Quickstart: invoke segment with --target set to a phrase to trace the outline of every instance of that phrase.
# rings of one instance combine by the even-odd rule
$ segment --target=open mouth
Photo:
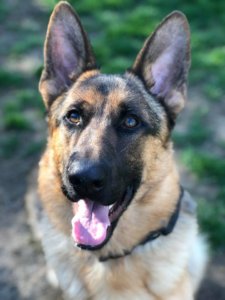
[[[123,213],[127,208],[133,197],[133,190],[130,186],[126,191],[124,197],[120,200],[111,205],[107,206],[102,205],[89,199],[81,199],[77,202],[73,204],[74,217],[71,222],[72,224],[72,236],[74,240],[76,245],[84,249],[95,250],[103,247],[110,238],[117,223],[119,219]]]

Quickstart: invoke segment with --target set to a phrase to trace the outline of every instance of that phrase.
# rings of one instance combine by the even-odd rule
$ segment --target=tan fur
[[[146,101],[157,116],[160,125],[159,130],[155,135],[148,134],[141,137],[141,148],[140,160],[144,163],[139,187],[127,209],[121,216],[111,237],[104,247],[99,250],[91,251],[82,250],[74,246],[71,236],[71,220],[76,210],[76,204],[72,205],[64,195],[61,188],[62,182],[61,178],[65,167],[65,163],[72,154],[77,145],[84,147],[91,145],[93,159],[100,159],[102,145],[106,136],[107,122],[109,114],[116,113],[121,104],[128,98],[135,101],[123,78],[118,76],[113,77],[114,88],[105,94],[98,90],[98,86],[88,85],[88,80],[100,75],[100,71],[94,69],[76,74],[69,74],[72,83],[64,94],[60,89],[54,91],[55,97],[54,101],[48,99],[49,95],[49,88],[52,84],[45,70],[41,80],[41,91],[47,106],[51,104],[49,116],[49,135],[47,148],[40,162],[39,179],[39,191],[43,208],[43,216],[38,225],[42,233],[42,242],[48,265],[55,273],[61,288],[65,295],[65,299],[114,300],[126,299],[133,300],[193,300],[194,295],[203,274],[206,261],[206,253],[203,240],[198,234],[198,227],[193,207],[194,203],[186,191],[181,201],[180,214],[174,229],[168,236],[161,236],[154,240],[143,245],[138,245],[149,233],[166,226],[176,208],[180,193],[179,176],[174,161],[172,144],[169,138],[170,134],[166,112],[163,107],[150,97],[146,91],[143,83],[132,74],[126,75],[139,92],[140,97],[139,101]],[[104,108],[101,117],[101,122],[90,123],[91,132],[73,135],[69,133],[64,126],[58,126],[56,118],[62,118],[68,110],[77,101],[81,101],[86,108]],[[185,75],[179,90],[173,89],[168,95],[167,104],[174,117],[180,110],[185,98]],[[49,24],[45,48],[50,45],[49,37],[60,10],[58,5]],[[142,62],[142,58],[154,36],[145,45],[138,56],[133,68],[140,69]],[[175,12],[172,23],[174,27],[182,21],[185,29],[188,33],[186,20],[179,14]],[[107,133],[110,137],[111,148],[115,150],[118,139],[114,129]],[[122,255],[127,250],[132,252],[128,255],[117,259],[110,259],[105,262],[98,261],[100,257],[106,257],[112,255]],[[160,34],[164,32],[164,27],[173,17],[167,17],[159,28]],[[71,10],[66,3],[60,3],[63,14]],[[130,164],[134,163],[136,157],[131,155]],[[86,44],[92,62],[94,60],[90,53],[90,48]],[[112,80],[109,76],[104,79],[108,81]],[[45,55],[48,55],[48,49],[45,49]],[[87,42],[85,34],[84,39]]]

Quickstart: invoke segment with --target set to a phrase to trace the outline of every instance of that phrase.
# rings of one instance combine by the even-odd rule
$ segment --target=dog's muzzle
[[[112,179],[112,174],[110,174],[108,165],[104,165],[103,163],[89,160],[75,160],[69,164],[67,170],[67,182],[63,187],[63,191],[67,198],[73,202],[73,210],[74,216],[72,220],[72,236],[76,244],[77,245],[83,248],[93,250],[97,248],[101,248],[110,238],[118,220],[124,211],[125,211],[133,197],[133,189],[131,185],[121,184],[122,181],[120,177]]]

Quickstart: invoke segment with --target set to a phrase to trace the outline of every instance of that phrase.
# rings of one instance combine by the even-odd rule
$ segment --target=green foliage
[[[24,89],[17,92],[16,97],[18,104],[21,109],[28,108],[37,108],[42,112],[44,112],[45,109],[44,108],[43,102],[41,98],[40,94],[37,89]]]
[[[0,72],[0,87],[1,89],[5,88],[14,87],[19,87],[22,85],[24,85],[24,76],[20,73],[15,72],[4,69],[1,69]]]
[[[24,152],[23,156],[26,157],[32,156],[38,154],[42,151],[43,151],[45,143],[44,141],[36,141],[38,142],[34,142],[28,145]]]
[[[14,55],[20,55],[25,53],[35,48],[40,47],[43,45],[43,37],[41,37],[37,35],[32,34],[27,36],[16,43],[14,45],[11,50],[11,54]]]
[[[3,22],[7,17],[9,11],[5,4],[6,3],[1,2],[0,5],[0,22]]]
[[[12,96],[4,103],[2,111],[2,118],[1,122],[5,130],[11,130],[22,131],[31,130],[32,126],[31,122],[26,115],[26,111],[30,109],[35,109],[43,115],[44,111],[44,107],[41,98],[39,94],[36,90],[30,89],[25,89],[14,92]]]
[[[173,134],[173,138],[175,142],[176,145],[182,147],[187,147],[200,146],[206,141],[209,139],[212,133],[209,127],[205,125],[205,115],[207,111],[198,111],[200,110],[196,111],[192,117],[190,123],[189,121],[188,127],[185,133],[177,133],[176,130]]]
[[[18,131],[28,130],[32,129],[30,122],[24,117],[22,113],[14,112],[12,111],[11,113],[7,113],[4,117],[3,122],[4,125],[3,125],[6,130],[20,130]]]
[[[225,160],[208,154],[199,152],[191,148],[190,149],[184,150],[181,156],[183,163],[200,178],[202,179],[204,178],[208,178],[213,182],[220,184],[224,184],[225,172]]]
[[[43,102],[38,91],[37,90],[29,89],[24,89],[22,90],[16,91],[11,97],[3,106],[3,111],[5,115],[7,115],[11,113],[18,113],[24,114],[25,110],[31,108],[37,109],[41,112],[43,113],[45,111],[44,107]]]
[[[0,157],[6,158],[7,159],[12,157],[17,151],[20,145],[20,139],[18,135],[19,134],[13,133],[9,134],[8,133],[6,137],[6,135],[2,137],[1,136],[0,145]]]
[[[217,82],[214,86],[213,84],[207,85],[208,84],[203,85],[202,90],[209,100],[215,101],[222,100],[223,94],[224,96],[224,91],[222,87],[222,82],[221,84]]]
[[[207,233],[210,243],[215,249],[224,247],[225,225],[225,208],[224,203],[223,203],[217,200],[219,199],[214,199],[214,202],[209,204],[202,200],[198,202],[198,212],[201,228]]]
[[[213,247],[216,248],[220,247],[223,248],[225,247],[225,242],[224,238],[225,234],[225,190],[224,186],[225,170],[225,160],[212,154],[207,154],[193,148],[188,149],[183,151],[181,157],[183,162],[187,167],[190,171],[194,173],[202,183],[202,184],[209,187],[210,191],[212,185],[215,190],[219,191],[208,197],[207,201],[200,201],[198,210],[200,223],[202,230],[206,232]]]

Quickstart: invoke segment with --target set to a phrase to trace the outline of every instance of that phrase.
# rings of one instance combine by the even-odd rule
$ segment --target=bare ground
[[[0,285],[0,299],[6,300],[25,299],[34,300],[38,299],[47,300],[61,300],[60,293],[52,289],[49,285],[46,279],[46,269],[43,254],[41,248],[34,240],[27,221],[27,217],[24,200],[28,191],[35,183],[31,176],[33,170],[38,162],[40,153],[24,158],[23,152],[26,144],[43,138],[45,134],[45,123],[38,120],[34,113],[33,119],[39,122],[34,131],[20,134],[21,143],[16,155],[8,159],[0,159],[1,170],[0,175]],[[1,38],[4,43],[5,47],[1,52],[1,56],[0,61],[3,66],[8,65],[18,71],[24,72],[27,77],[27,84],[33,86],[37,84],[37,79],[29,72],[40,63],[41,57],[41,50],[36,51],[32,51],[29,55],[18,60],[8,57],[8,50],[16,40],[21,38],[16,31],[7,29],[6,25],[12,22],[18,26],[27,22],[37,27],[37,33],[44,33],[47,20],[45,11],[33,1],[27,1],[25,6],[21,7],[18,0],[5,1],[11,12],[7,19],[5,27],[0,27]],[[225,257],[224,253],[215,253],[212,257],[202,285],[196,299],[201,300],[225,300]],[[195,192],[199,195],[205,195],[210,192],[209,189],[196,183],[195,180],[185,169],[181,168],[183,181],[190,190]],[[222,122],[224,115],[223,107],[215,106],[211,108],[211,121],[215,113],[217,117],[214,124],[216,135],[223,135]],[[196,105],[201,106],[203,99],[199,102],[196,91],[191,92],[191,104],[188,111],[182,118],[182,124],[177,127],[182,133],[183,127],[187,124],[189,116],[196,109]],[[3,90],[0,105],[1,107],[13,93],[13,91]],[[1,138],[4,138],[7,132],[1,129]],[[209,141],[205,147],[211,147],[214,141]]]

